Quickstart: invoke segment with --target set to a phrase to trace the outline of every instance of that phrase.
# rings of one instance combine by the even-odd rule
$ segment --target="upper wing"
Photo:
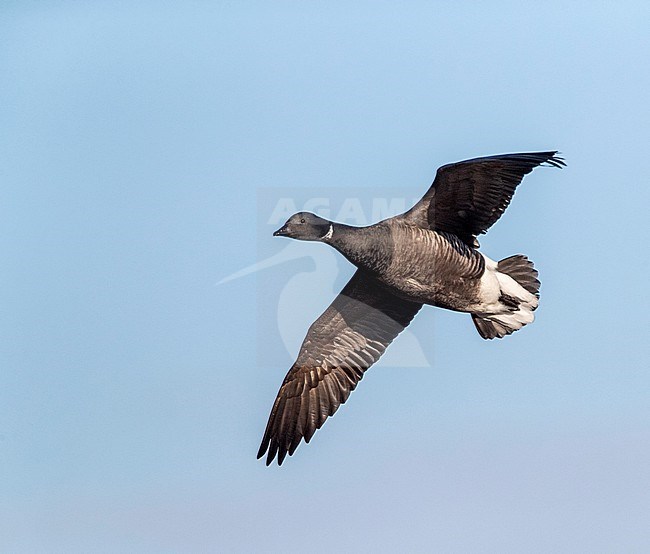
[[[259,459],[268,451],[266,464],[270,465],[277,453],[279,466],[287,454],[292,455],[302,439],[309,442],[313,435],[349,396],[370,366],[377,361],[391,342],[410,322],[422,305],[397,298],[372,277],[358,270],[322,315],[312,324],[302,345],[297,359],[285,378],[273,406],[258,454]]]
[[[565,165],[564,160],[556,155],[557,151],[547,152],[506,154],[473,159],[443,166],[438,169],[434,182],[422,199],[402,217],[421,227],[453,233],[470,246],[477,246],[476,236],[487,231],[490,226],[496,222],[508,206],[516,188],[526,174],[530,173],[534,168],[544,163],[559,168]]]

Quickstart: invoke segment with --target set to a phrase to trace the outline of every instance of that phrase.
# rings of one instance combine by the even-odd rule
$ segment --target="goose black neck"
[[[392,240],[389,229],[384,225],[378,224],[365,227],[355,227],[333,222],[331,237],[323,240],[339,251],[353,264],[358,267],[374,273],[384,272],[390,264],[392,256]]]

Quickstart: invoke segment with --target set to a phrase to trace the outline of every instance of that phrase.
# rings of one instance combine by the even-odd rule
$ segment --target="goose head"
[[[282,227],[273,233],[273,236],[282,236],[299,240],[318,241],[330,236],[333,230],[331,222],[312,213],[306,212],[298,212],[290,217]]]

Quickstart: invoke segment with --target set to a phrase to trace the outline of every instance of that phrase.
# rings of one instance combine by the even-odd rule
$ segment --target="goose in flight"
[[[274,235],[329,244],[357,267],[355,274],[328,308],[309,328],[296,360],[286,376],[273,405],[257,458],[267,455],[266,464],[270,465],[276,457],[279,465],[294,452],[303,439],[308,443],[316,431],[348,398],[369,367],[377,361],[391,342],[411,321],[424,304],[469,313],[478,332],[485,339],[502,338],[532,322],[538,304],[540,283],[532,262],[522,255],[514,255],[497,262],[478,251],[477,236],[487,231],[504,212],[523,177],[542,164],[558,168],[566,165],[556,151],[508,154],[472,159],[439,167],[433,183],[421,200],[405,213],[365,227],[354,227],[326,220],[312,213],[300,212],[293,215]]]

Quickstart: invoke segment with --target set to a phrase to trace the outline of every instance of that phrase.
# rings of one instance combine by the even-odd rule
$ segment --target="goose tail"
[[[530,323],[534,320],[534,310],[538,307],[540,282],[538,278],[538,273],[532,262],[525,255],[514,255],[499,261],[496,269],[501,292],[500,302],[502,310],[495,314],[472,313],[472,319],[480,335],[485,339],[502,338]]]

